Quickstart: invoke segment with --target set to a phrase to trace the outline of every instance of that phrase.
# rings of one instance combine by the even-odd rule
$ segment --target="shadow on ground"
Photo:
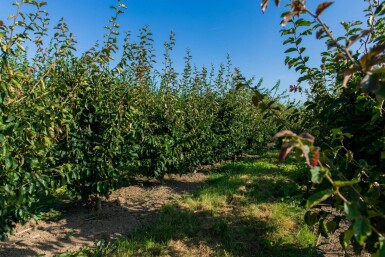
[[[115,256],[126,256],[128,249],[139,256],[246,256],[264,256],[281,257],[319,256],[313,249],[300,247],[282,242],[271,242],[268,238],[268,234],[273,232],[275,228],[266,220],[253,218],[241,217],[235,208],[231,208],[226,212],[219,216],[207,211],[190,211],[174,204],[164,207],[154,223],[149,224],[138,232],[127,238],[118,239],[120,247]],[[126,247],[122,247],[125,243]]]
[[[295,196],[299,191],[295,178],[300,177],[294,174],[279,174],[273,177],[269,176],[274,172],[284,172],[280,168],[263,160],[246,159],[239,162],[226,164],[212,173],[209,180],[206,173],[195,173],[187,175],[166,177],[163,182],[139,178],[131,186],[119,189],[102,203],[102,211],[96,212],[91,206],[76,202],[69,203],[60,209],[63,217],[57,220],[40,221],[36,224],[33,220],[26,225],[17,227],[15,236],[11,236],[9,241],[0,250],[0,257],[23,257],[40,255],[47,257],[86,246],[93,246],[100,240],[111,241],[110,248],[117,247],[116,256],[128,256],[129,251],[136,256],[289,256],[318,256],[312,248],[302,247],[282,241],[270,241],[270,236],[277,228],[264,216],[257,218],[243,214],[242,206],[251,202],[262,203],[270,203]],[[221,196],[227,199],[217,211],[209,210],[203,205],[192,208],[184,205],[182,198],[188,193],[192,199]],[[292,233],[297,232],[294,224]]]
[[[97,212],[92,205],[78,201],[74,201],[67,203],[61,203],[57,209],[61,214],[59,218],[50,218],[36,222],[32,220],[23,225],[16,225],[15,234],[10,236],[7,242],[0,244],[0,257],[28,257],[40,255],[46,257],[52,256],[70,250],[75,250],[81,247],[89,246],[93,246],[100,240],[109,240],[119,236],[128,235],[140,227],[149,222],[153,221],[160,208],[165,204],[183,196],[182,195],[197,189],[202,186],[207,176],[200,173],[186,175],[178,176],[167,176],[163,182],[152,179],[139,178],[133,181],[131,186],[122,188],[112,193],[109,198],[102,201],[102,210]]]

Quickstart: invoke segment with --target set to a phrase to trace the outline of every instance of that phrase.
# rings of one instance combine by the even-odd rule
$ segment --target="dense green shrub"
[[[276,123],[267,117],[263,117],[248,100],[254,92],[245,88],[235,91],[239,86],[239,70],[234,74],[229,58],[226,66],[221,65],[219,70],[203,68],[199,69],[191,64],[192,56],[187,52],[185,68],[180,75],[174,70],[170,54],[174,45],[174,34],[165,45],[164,66],[160,71],[153,68],[156,59],[152,43],[152,35],[148,28],[141,29],[138,42],[132,41],[128,32],[124,39],[122,55],[118,57],[118,28],[117,19],[126,6],[120,2],[114,7],[115,14],[111,19],[103,42],[92,47],[87,51],[81,54],[76,51],[76,43],[64,20],[59,21],[51,40],[47,34],[49,23],[48,14],[42,10],[46,3],[33,0],[26,0],[15,4],[17,11],[9,25],[0,20],[0,84],[0,235],[3,240],[16,222],[25,220],[31,216],[31,206],[44,196],[53,192],[58,188],[65,186],[68,192],[86,199],[106,195],[135,174],[160,177],[167,173],[179,173],[186,172],[199,165],[232,158],[248,150],[262,149],[275,130]],[[35,8],[36,12],[23,13],[23,5]]]

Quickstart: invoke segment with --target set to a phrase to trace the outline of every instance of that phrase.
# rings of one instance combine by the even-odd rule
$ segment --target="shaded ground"
[[[340,239],[339,238],[340,234],[347,230],[351,224],[348,220],[341,220],[340,224],[340,228],[336,230],[336,232],[330,235],[329,234],[329,238],[321,237],[318,238],[319,252],[323,253],[323,257],[345,257],[344,251],[340,243]],[[372,256],[364,250],[360,255],[355,254],[352,245],[348,249],[348,256],[369,257]],[[328,212],[341,217],[341,213],[336,212],[333,208],[326,204],[326,205],[320,208],[320,209]]]
[[[32,220],[28,223],[24,225],[18,225],[15,230],[15,235],[9,237],[9,241],[0,245],[0,257],[28,257],[40,254],[45,257],[49,257],[70,250],[75,250],[81,247],[88,246],[94,246],[96,242],[102,239],[107,240],[120,235],[126,235],[131,233],[142,225],[152,220],[162,205],[198,188],[203,184],[207,176],[203,173],[194,173],[192,174],[177,176],[167,176],[162,184],[158,180],[138,179],[134,182],[135,185],[119,189],[111,194],[109,199],[104,199],[102,203],[102,210],[97,212],[90,206],[72,202],[60,208],[63,217],[58,220],[44,221],[41,220],[36,222]]]
[[[101,211],[97,212],[89,205],[85,205],[79,202],[71,202],[60,206],[58,216],[54,214],[44,220],[30,222],[16,227],[15,233],[8,242],[0,244],[0,257],[16,257],[39,256],[50,257],[68,251],[75,251],[82,247],[93,247],[97,241],[104,240],[113,242],[100,250],[84,248],[81,253],[66,256],[105,256],[112,251],[114,257],[137,256],[272,256],[314,257],[319,256],[327,257],[344,256],[338,240],[338,233],[331,235],[329,239],[320,238],[317,243],[326,243],[317,250],[310,246],[317,241],[312,232],[302,221],[304,211],[300,204],[303,190],[299,185],[306,181],[306,172],[297,166],[289,164],[277,165],[271,157],[264,159],[246,159],[233,163],[227,163],[213,172],[207,173],[211,166],[204,167],[200,172],[179,176],[167,176],[163,182],[138,177],[129,187],[122,188],[112,193],[108,199],[103,199]]]
[[[270,158],[264,159],[260,158],[256,160],[243,160],[232,163],[228,163],[210,173],[206,183],[192,194],[162,207],[154,223],[149,223],[143,228],[129,236],[118,239],[105,248],[104,255],[111,251],[111,257],[146,256],[234,256],[287,257],[302,257],[319,256],[313,247],[309,247],[315,240],[313,233],[303,222],[304,209],[300,205],[301,191],[295,179],[301,179],[303,175],[301,168],[290,164],[279,165]],[[102,252],[95,251],[84,256],[93,256]]]

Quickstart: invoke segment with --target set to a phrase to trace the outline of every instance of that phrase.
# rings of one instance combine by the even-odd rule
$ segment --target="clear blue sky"
[[[294,71],[290,71],[284,66],[285,48],[282,44],[283,40],[280,36],[280,13],[287,9],[283,7],[276,8],[273,0],[264,16],[260,9],[260,0],[128,0],[123,2],[129,7],[120,18],[121,32],[130,31],[136,36],[139,29],[148,24],[154,35],[158,61],[162,62],[163,42],[168,40],[170,31],[174,31],[176,35],[176,45],[173,58],[177,71],[181,71],[183,67],[183,59],[187,47],[191,50],[194,62],[200,67],[205,64],[208,68],[212,64],[218,66],[221,62],[225,62],[227,52],[231,55],[233,63],[248,77],[254,76],[258,79],[263,77],[265,87],[271,87],[280,79],[282,89],[287,89],[290,84],[294,84],[298,76]],[[55,25],[61,17],[65,17],[70,29],[77,37],[79,51],[83,51],[91,47],[96,40],[102,40],[102,36],[105,32],[104,27],[113,13],[109,6],[117,3],[115,0],[46,0],[48,4],[45,9],[50,13],[51,21],[51,27]],[[329,23],[333,31],[340,31],[341,26],[337,21],[362,19],[362,10],[365,5],[363,0],[335,0],[335,4],[328,9],[323,16]],[[9,15],[13,13],[15,9],[11,4],[12,0],[1,0],[0,19],[5,21]],[[317,54],[325,47],[315,40],[308,43],[310,56],[314,56],[315,65],[318,59]],[[309,7],[314,10],[320,1],[309,0]]]

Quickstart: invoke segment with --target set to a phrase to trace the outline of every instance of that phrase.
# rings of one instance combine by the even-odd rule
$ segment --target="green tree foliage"
[[[31,208],[44,196],[64,186],[72,195],[88,199],[106,195],[126,181],[128,177],[139,174],[161,178],[165,173],[179,173],[186,172],[199,165],[231,158],[251,149],[262,150],[277,128],[275,121],[261,115],[248,100],[254,92],[244,87],[235,93],[241,73],[238,69],[233,75],[230,59],[217,70],[193,67],[191,54],[187,52],[184,71],[179,75],[174,69],[170,55],[175,42],[173,33],[166,43],[162,70],[155,70],[156,56],[152,45],[153,37],[148,27],[140,30],[138,42],[133,40],[128,32],[118,55],[119,16],[127,7],[120,1],[113,7],[114,15],[108,24],[103,42],[96,44],[84,53],[77,53],[74,37],[63,19],[54,28],[53,38],[48,37],[49,16],[43,9],[47,3],[33,0],[24,0],[15,4],[16,12],[6,21],[0,21],[0,236],[3,240],[16,222],[24,221],[31,216]],[[27,4],[29,12],[22,11]],[[262,91],[260,83],[255,87]],[[265,92],[266,99],[270,96]]]
[[[384,18],[385,2],[366,0],[368,7],[363,11],[367,20],[366,24],[361,21],[340,22],[346,32],[342,35],[336,36],[322,19],[322,15],[334,2],[321,2],[315,11],[307,9],[305,0],[296,0],[289,3],[291,10],[283,14],[282,26],[286,26],[282,31],[282,35],[286,38],[284,42],[288,47],[285,63],[300,73],[298,84],[291,89],[297,89],[304,83],[308,85],[306,92],[308,98],[304,105],[303,126],[312,134],[304,133],[299,135],[290,131],[282,131],[275,136],[284,138],[279,158],[282,162],[293,149],[304,156],[311,170],[311,179],[314,184],[313,193],[309,198],[306,205],[310,208],[330,198],[334,207],[344,213],[343,218],[351,220],[351,226],[340,235],[341,243],[344,248],[352,244],[355,250],[360,251],[364,248],[375,256],[385,256],[384,240],[385,236],[385,182],[384,169],[385,137],[384,130],[385,120],[383,116],[385,95],[384,71]],[[326,237],[338,228],[341,217],[321,210],[321,212],[309,211],[304,219],[311,225],[318,224],[319,232]],[[322,58],[320,67],[312,67],[306,54],[305,38],[314,35],[325,43],[328,49],[320,53]],[[269,1],[263,0],[261,9],[265,10]],[[315,139],[313,135],[317,136],[317,147]],[[281,1],[274,1],[278,6]]]

